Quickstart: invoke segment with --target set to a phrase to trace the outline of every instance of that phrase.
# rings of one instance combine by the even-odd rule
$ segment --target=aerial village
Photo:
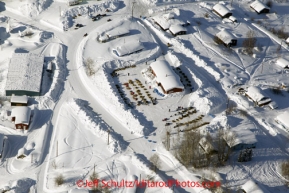
[[[198,1],[192,0],[96,0],[28,0],[0,1],[0,189],[0,193],[77,193],[100,192],[148,193],[152,192],[205,193],[282,193],[289,192],[289,15],[289,0]],[[125,186],[123,182],[133,182],[131,186]]]

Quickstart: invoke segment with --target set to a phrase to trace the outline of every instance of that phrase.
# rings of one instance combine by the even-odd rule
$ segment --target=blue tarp
[[[161,93],[155,88],[153,91],[155,93],[156,93],[161,96],[163,97],[166,96]]]

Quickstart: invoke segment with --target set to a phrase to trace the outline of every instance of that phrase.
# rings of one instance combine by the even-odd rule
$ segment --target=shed
[[[249,87],[245,93],[246,96],[252,100],[259,106],[261,106],[269,104],[271,101],[271,99],[263,94],[262,90],[259,88],[254,86],[250,86],[252,87]]]
[[[214,12],[222,18],[227,18],[231,16],[232,14],[229,9],[225,6],[221,4],[218,3],[218,5],[217,3],[214,7],[213,5],[212,11]]]
[[[98,38],[99,41],[104,43],[105,42],[109,41],[110,40],[118,38],[129,34],[129,30],[128,30],[124,28],[118,27],[120,28],[116,28],[110,31],[107,32],[106,31],[104,35],[100,35]]]
[[[264,13],[269,13],[270,9],[270,8],[261,2],[257,0],[255,1],[254,2],[250,4],[250,7],[254,10],[259,14]]]
[[[28,102],[28,97],[26,95],[20,96],[12,95],[11,98],[11,106],[27,106]]]
[[[6,93],[6,96],[10,96],[13,94],[21,96],[21,95],[34,96],[39,96],[40,94],[42,77],[44,58],[44,56],[42,55],[30,53],[14,53],[10,61],[7,77],[6,85],[5,89]]]
[[[134,41],[127,42],[122,45],[117,47],[113,50],[116,54],[116,55],[120,57],[124,56],[140,51],[144,49],[144,48],[141,42],[137,40],[132,40]]]
[[[275,121],[281,125],[284,129],[289,129],[289,111],[287,111],[281,114],[276,117]]]
[[[155,80],[162,89],[165,94],[168,94],[178,92],[182,92],[184,89],[184,87],[180,80],[180,78],[173,70],[167,61],[163,60],[159,60],[161,61],[158,61],[151,63],[150,67],[152,71],[152,72],[155,76]]]
[[[186,34],[187,30],[186,28],[179,24],[174,25],[170,26],[169,30],[172,34],[172,35],[176,36],[178,35],[182,35]]]
[[[283,58],[279,58],[276,62],[277,65],[283,68],[289,68],[289,61]]]
[[[224,29],[222,30],[216,34],[217,38],[218,38],[223,42],[225,46],[231,47],[232,46],[236,46],[237,44],[237,40],[231,33]]]
[[[237,127],[237,128],[230,129],[228,132],[228,135],[225,136],[224,139],[229,147],[233,149],[234,150],[239,150],[249,148],[255,148],[257,143],[256,137],[255,136],[253,132],[248,129],[242,129]]]
[[[238,22],[236,17],[232,16],[231,15],[228,19],[232,21],[234,23]]]
[[[11,120],[14,121],[15,127],[17,129],[21,129],[28,130],[30,123],[31,113],[31,109],[29,107],[23,106],[21,107],[15,107],[12,109],[11,116]]]

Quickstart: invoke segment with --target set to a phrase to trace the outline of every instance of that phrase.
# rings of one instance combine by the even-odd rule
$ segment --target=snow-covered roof
[[[286,40],[287,43],[289,43],[289,36]]]
[[[40,92],[41,83],[43,67],[44,57],[45,56],[31,53],[14,53],[10,61],[7,77],[6,87],[5,90],[20,90],[36,92]]]
[[[106,35],[110,38],[112,37],[124,35],[129,33],[129,30],[126,29],[122,27],[117,27],[119,28],[116,28],[110,31],[106,32]]]
[[[68,191],[70,192],[68,193],[89,193],[88,189],[72,189]]]
[[[165,91],[172,90],[170,89],[177,88],[184,89],[184,87],[180,80],[179,76],[175,73],[167,61],[163,60],[158,60],[160,61],[152,62],[150,66],[156,75],[156,78],[157,82],[161,83]]]
[[[158,23],[164,30],[166,30],[170,28],[170,26],[179,24],[180,25],[185,25],[186,23],[187,22],[177,19],[166,19],[164,15],[157,15],[153,17],[154,21]]]
[[[287,111],[277,116],[276,119],[277,121],[287,128],[289,128],[289,111]]]
[[[234,147],[235,145],[242,144],[252,144],[257,143],[257,140],[253,132],[248,129],[247,129],[240,127],[236,127],[231,129],[228,131],[228,139],[224,138],[227,142],[230,141],[228,144],[230,147]],[[229,138],[233,136],[235,139],[231,141],[231,138]]]
[[[222,30],[215,35],[220,39],[226,44],[232,43],[230,42],[234,39],[236,39],[231,33],[224,29]]]
[[[276,62],[276,64],[283,68],[289,67],[289,61],[283,58],[279,58]]]
[[[261,2],[257,0],[255,1],[252,3],[251,3],[250,7],[252,8],[259,13],[264,9],[271,9],[265,5]]]
[[[116,47],[116,49],[114,49],[117,53],[118,56],[124,56],[135,52],[144,49],[144,48],[141,42],[137,40],[133,40],[128,42],[127,42],[124,44],[120,46]]]
[[[1,155],[3,148],[4,135],[0,133],[0,155]]]
[[[241,189],[245,191],[247,193],[265,193],[254,181],[250,180],[248,181],[244,184],[241,186]]]
[[[187,31],[187,29],[181,25],[179,24],[175,24],[177,25],[171,25],[169,29],[173,34],[176,34],[180,32]]]
[[[25,106],[20,106],[22,107],[18,106],[20,107],[15,107],[13,108],[11,113],[11,117],[15,117],[15,124],[20,124],[20,123],[24,124],[29,125],[30,118],[31,114],[31,110],[30,108]]]
[[[13,95],[11,97],[11,103],[22,103],[27,104],[28,100],[28,97],[25,95],[21,96],[17,96]]]
[[[214,7],[213,5],[213,10],[220,14],[222,17],[231,12],[230,11],[227,7],[226,7],[223,5],[218,3],[218,5],[217,3]]]
[[[249,87],[248,88],[246,94],[254,101],[259,103],[261,100],[268,99],[268,97],[264,95],[261,89],[257,87],[253,86]]]

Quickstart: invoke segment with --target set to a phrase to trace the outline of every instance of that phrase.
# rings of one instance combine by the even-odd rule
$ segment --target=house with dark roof
[[[226,30],[222,30],[216,34],[216,37],[222,41],[224,45],[228,47],[235,46],[237,45],[237,40],[231,33]]]

